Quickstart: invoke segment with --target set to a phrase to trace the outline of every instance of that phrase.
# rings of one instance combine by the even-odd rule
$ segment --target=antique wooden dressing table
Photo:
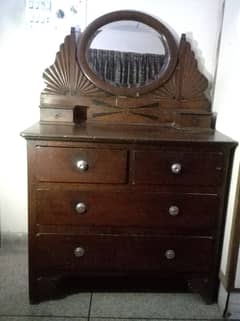
[[[218,286],[218,275],[233,154],[237,143],[214,130],[215,118],[211,111],[211,105],[205,94],[208,84],[207,79],[199,72],[194,54],[184,35],[178,45],[169,30],[155,18],[136,11],[117,11],[98,18],[81,34],[73,30],[60,47],[54,64],[44,72],[45,88],[41,95],[40,110],[40,122],[22,133],[28,145],[29,197],[29,284],[30,302],[34,303],[64,293],[62,284],[68,285],[78,279],[78,290],[110,289],[141,290],[197,290],[208,303],[213,302],[216,298]]]

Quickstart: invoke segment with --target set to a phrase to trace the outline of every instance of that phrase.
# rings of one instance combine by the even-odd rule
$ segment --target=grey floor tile
[[[54,318],[44,317],[33,316],[27,317],[29,316],[21,317],[7,317],[3,316],[5,317],[0,317],[0,321],[86,321],[89,319],[85,318],[74,318],[76,317],[68,318],[58,318],[52,317]]]
[[[153,293],[94,293],[92,298],[91,315],[92,318],[96,317],[109,318],[133,318],[142,319],[147,318],[152,319],[156,318],[167,319],[199,319],[197,320],[205,319],[209,320],[214,319],[221,319],[221,315],[217,305],[216,304],[210,305],[206,305],[198,295],[192,294],[175,294],[163,293],[159,294]]]
[[[186,318],[182,319],[176,318],[165,319],[161,318],[153,318],[155,319],[149,318],[110,318],[105,318],[100,317],[96,318],[91,318],[88,320],[93,321],[240,321],[240,318],[236,319],[217,318],[211,319],[201,319],[197,318],[191,319]]]
[[[1,304],[1,299],[0,302],[0,315],[26,315],[31,316],[66,317],[87,317],[88,313],[89,307],[90,294],[79,294],[77,295],[72,295],[60,300],[43,302],[36,305],[30,305],[25,297],[21,300],[21,295],[19,296],[12,297],[10,301],[2,300],[7,303],[3,306]]]
[[[157,318],[153,319],[149,318],[145,319],[139,318],[110,318],[101,317],[97,318],[90,318],[90,321],[223,321],[222,317],[221,319],[176,319],[178,318],[171,319],[167,319]],[[230,320],[233,321],[240,321],[238,320]]]
[[[71,295],[61,300],[49,301],[44,302],[34,305],[30,305],[28,301],[27,272],[27,260],[26,249],[20,248],[12,252],[8,248],[7,252],[0,248],[0,285],[1,283],[0,292],[0,315],[18,315],[35,316],[33,315],[46,316],[53,316],[66,317],[70,316],[83,317],[87,317],[88,315],[91,293],[83,293]]]

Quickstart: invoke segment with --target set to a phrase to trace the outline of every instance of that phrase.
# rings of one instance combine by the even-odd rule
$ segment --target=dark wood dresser
[[[45,71],[44,77],[47,86],[41,97],[41,121],[22,133],[28,144],[29,196],[29,279],[30,301],[34,303],[58,294],[71,283],[78,284],[78,290],[110,289],[171,291],[187,289],[200,292],[207,302],[213,302],[216,298],[218,287],[218,276],[233,155],[236,143],[214,130],[214,117],[211,112],[209,102],[203,92],[208,84],[205,77],[199,73],[194,56],[189,45],[183,36],[178,50],[170,43],[170,56],[172,65],[155,89],[150,86],[146,94],[138,89],[134,98],[131,87],[129,96],[115,93],[116,87],[110,95],[109,88],[99,90],[91,74],[87,76],[86,66],[77,64],[89,32],[88,28],[79,40],[74,33],[67,37],[57,56],[55,64]],[[124,11],[102,17],[101,24],[130,15],[134,20],[146,23],[158,30],[155,19],[140,13]],[[68,76],[67,81],[59,86],[64,71]],[[99,20],[89,28],[99,28]],[[70,68],[63,68],[63,61],[68,62]],[[187,61],[194,76],[190,77]],[[75,56],[80,41],[80,53]],[[192,82],[199,88],[190,88]],[[170,87],[173,93],[167,96]]]

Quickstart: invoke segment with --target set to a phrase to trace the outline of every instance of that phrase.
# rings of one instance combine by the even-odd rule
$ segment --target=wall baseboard
[[[222,315],[223,315],[226,306],[228,293],[225,288],[223,284],[221,282],[220,285],[218,295],[218,305]]]
[[[227,310],[226,309],[227,318],[230,320],[240,320],[240,293],[236,292],[230,292],[229,300]],[[227,303],[227,299],[228,293],[224,287],[223,284],[220,284],[219,292],[218,297],[218,303],[221,313],[223,314],[224,311]]]

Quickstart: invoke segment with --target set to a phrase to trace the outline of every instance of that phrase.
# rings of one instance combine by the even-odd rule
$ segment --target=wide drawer
[[[195,151],[191,152],[171,151],[161,151],[134,151],[134,165],[132,182],[135,184],[149,184],[172,185],[204,185],[213,186],[220,185],[222,182],[224,167],[224,155],[220,152],[213,152]]]
[[[187,237],[183,238],[165,237],[150,237],[110,235],[81,235],[69,236],[40,234],[36,237],[33,255],[31,258],[33,263],[39,272],[50,271],[57,273],[58,271],[77,272],[133,272],[150,271],[174,272],[178,273],[187,272],[207,272],[211,269],[212,265],[214,243],[211,238],[201,238]]]
[[[38,146],[36,150],[36,175],[38,180],[42,181],[65,182],[102,183],[122,183],[126,182],[127,174],[126,168],[127,166],[127,151],[123,150],[112,150],[96,149],[78,148],[56,147],[46,147]]]
[[[129,191],[89,190],[74,190],[66,188],[60,190],[55,188],[37,189],[36,199],[37,223],[44,225],[66,225],[124,227],[133,227],[157,229],[161,228],[165,232],[170,232],[181,233],[185,230],[197,231],[210,229],[214,227],[216,222],[218,210],[218,196],[213,194],[208,195],[202,194],[185,194],[150,192]]]

